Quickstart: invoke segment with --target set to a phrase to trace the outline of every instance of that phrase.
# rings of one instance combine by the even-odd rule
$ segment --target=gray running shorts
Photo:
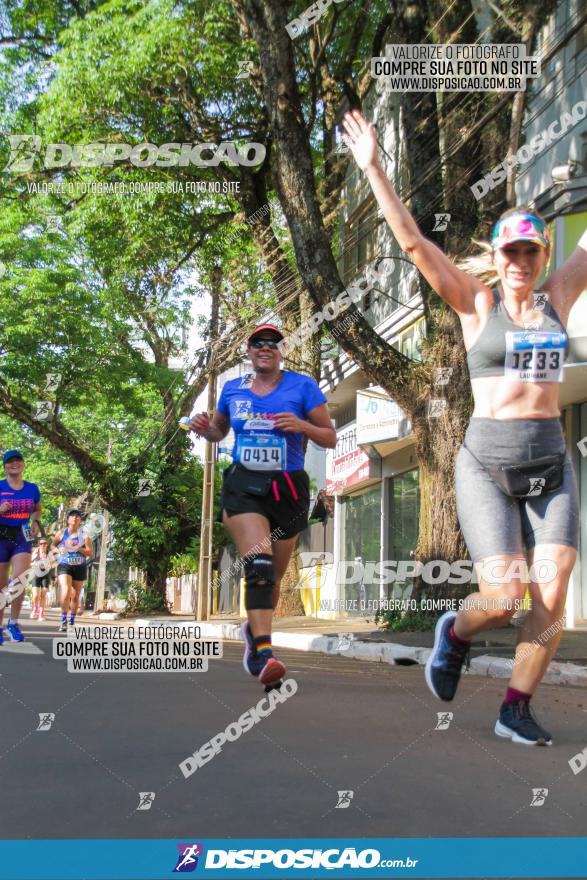
[[[458,520],[471,558],[474,562],[491,556],[523,554],[538,544],[561,544],[577,548],[579,533],[579,504],[576,477],[568,452],[565,459],[563,483],[559,489],[546,495],[520,499],[512,498],[503,493],[480,463],[475,460],[474,455],[485,465],[513,464],[563,452],[565,448],[565,442],[559,418],[501,420],[486,418],[472,418],[466,431],[465,440],[473,455],[462,445],[457,455],[455,475]]]

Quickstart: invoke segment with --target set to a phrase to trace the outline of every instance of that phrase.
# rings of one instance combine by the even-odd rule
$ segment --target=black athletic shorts
[[[222,522],[222,510],[226,511],[228,517],[244,513],[257,513],[267,517],[271,532],[280,529],[276,539],[292,538],[307,527],[310,501],[309,477],[304,469],[286,472],[280,471],[265,472],[269,480],[269,492],[261,496],[247,493],[235,485],[239,481],[237,469],[242,467],[234,464],[224,472],[223,479],[221,509],[218,519]]]
[[[57,575],[63,574],[71,576],[73,581],[82,581],[86,580],[87,574],[87,563],[72,565],[61,563],[57,567]]]
[[[33,576],[32,583],[32,589],[41,588],[49,588],[51,581],[51,573],[41,576]]]

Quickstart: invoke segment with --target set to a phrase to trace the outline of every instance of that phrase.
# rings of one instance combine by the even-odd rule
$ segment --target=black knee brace
[[[246,585],[245,598],[245,610],[272,609],[273,588],[275,583],[273,561],[272,556],[267,554],[259,554],[247,560],[244,565]]]

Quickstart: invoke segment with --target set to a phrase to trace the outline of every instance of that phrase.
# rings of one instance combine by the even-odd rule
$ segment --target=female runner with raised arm
[[[344,116],[345,140],[369,183],[397,242],[442,299],[458,314],[462,329],[475,406],[456,464],[456,490],[458,518],[472,561],[480,566],[479,592],[470,596],[461,612],[447,612],[437,622],[434,647],[426,666],[426,681],[433,694],[444,701],[453,700],[473,635],[508,622],[525,593],[524,577],[519,575],[520,559],[530,567],[532,608],[519,634],[514,668],[495,728],[497,735],[525,745],[551,745],[551,736],[535,719],[529,704],[558,646],[569,578],[577,556],[579,520],[577,485],[560,423],[559,389],[569,342],[565,330],[571,308],[587,285],[587,230],[568,261],[542,283],[539,297],[535,287],[549,259],[550,240],[545,221],[526,206],[505,212],[493,227],[490,260],[499,282],[493,289],[471,274],[458,268],[435,244],[423,236],[411,214],[398,197],[379,164],[375,129],[359,111]],[[541,583],[532,572],[547,569],[551,575]],[[517,576],[503,576],[512,567]]]

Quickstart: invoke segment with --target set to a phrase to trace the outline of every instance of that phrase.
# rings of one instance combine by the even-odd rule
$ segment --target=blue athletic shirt
[[[20,490],[16,490],[11,487],[7,479],[0,480],[0,505],[6,501],[10,502],[11,506],[10,510],[0,514],[0,525],[5,526],[22,526],[27,524],[33,511],[35,504],[41,500],[41,494],[37,485],[33,483],[25,481],[23,486]]]
[[[292,471],[304,468],[303,434],[296,432],[284,432],[275,428],[272,421],[278,413],[291,413],[304,420],[310,411],[327,401],[314,378],[292,371],[284,370],[281,382],[268,394],[263,396],[253,393],[250,389],[252,378],[251,374],[225,382],[218,404],[218,411],[228,419],[235,435],[235,442],[231,453],[234,460],[253,470],[280,470]]]
[[[88,563],[88,559],[84,554],[77,552],[72,546],[66,547],[66,543],[80,548],[85,546],[85,540],[86,536],[82,526],[75,535],[70,537],[68,528],[65,528],[61,540],[58,545],[61,554],[58,559],[58,564],[77,565]]]

